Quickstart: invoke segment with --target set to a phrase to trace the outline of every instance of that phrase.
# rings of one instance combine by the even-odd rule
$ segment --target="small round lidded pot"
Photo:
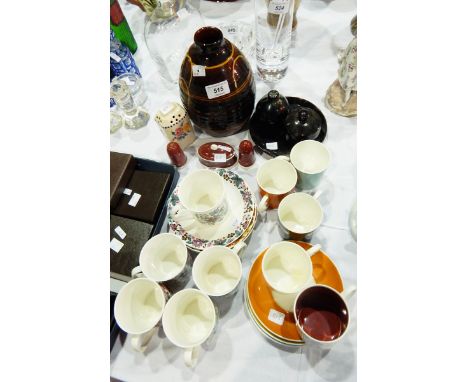
[[[286,119],[285,126],[288,137],[292,142],[298,142],[306,139],[313,140],[317,138],[321,131],[321,119],[319,114],[315,110],[305,107],[298,106],[291,109]]]
[[[198,149],[197,152],[200,163],[208,167],[213,168],[227,168],[231,167],[235,165],[237,161],[237,157],[234,148],[230,145],[224,142],[213,141],[202,144]]]
[[[289,111],[289,103],[287,99],[276,90],[271,90],[264,96],[258,101],[255,112],[257,118],[263,122],[280,127],[285,121],[288,115]]]
[[[196,138],[191,122],[185,109],[179,104],[175,102],[171,102],[166,104],[155,114],[155,120],[159,125],[164,134],[170,142],[177,142],[183,150],[184,149],[194,142]]]

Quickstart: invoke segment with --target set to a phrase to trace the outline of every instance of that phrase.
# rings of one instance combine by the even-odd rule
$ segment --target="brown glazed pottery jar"
[[[225,137],[236,133],[245,128],[254,108],[255,100],[255,85],[253,73],[247,60],[235,45],[223,37],[222,31],[214,27],[204,27],[195,32],[194,43],[190,47],[185,57],[181,67],[179,82],[181,100],[193,123],[204,132],[215,137]]]

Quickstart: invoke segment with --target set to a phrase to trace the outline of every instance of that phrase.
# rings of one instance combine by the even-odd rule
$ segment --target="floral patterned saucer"
[[[169,231],[182,239],[191,250],[200,251],[204,249],[215,245],[228,246],[244,235],[247,229],[250,228],[252,220],[256,215],[256,202],[255,195],[252,193],[247,184],[240,176],[231,170],[223,169],[216,169],[215,171],[225,180],[226,190],[226,195],[229,206],[229,212],[225,219],[218,223],[213,225],[208,225],[197,222],[196,226],[188,231],[183,228],[181,224],[174,219],[172,211],[182,208],[178,195],[179,187],[176,187],[168,201],[168,213]]]

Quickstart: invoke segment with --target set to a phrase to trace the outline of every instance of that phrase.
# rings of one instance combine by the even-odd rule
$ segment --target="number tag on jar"
[[[211,85],[209,85],[205,87],[207,95],[209,99],[213,99],[230,93],[230,89],[227,80]]]
[[[289,10],[289,4],[290,0],[271,0],[269,4],[268,11],[269,13],[276,14],[284,14],[288,12]]]
[[[194,77],[204,77],[206,76],[205,67],[206,66],[198,65],[193,65],[192,68],[192,73]]]

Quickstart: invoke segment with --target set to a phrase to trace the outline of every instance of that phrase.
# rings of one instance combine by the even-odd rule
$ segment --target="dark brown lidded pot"
[[[319,135],[321,131],[321,124],[322,122],[319,114],[314,110],[307,107],[295,106],[290,111],[285,122],[285,126],[287,134],[287,138],[296,143],[305,139],[315,140]]]
[[[194,43],[190,47],[181,66],[179,81],[181,100],[193,123],[204,132],[215,137],[225,137],[236,133],[245,128],[254,108],[255,100],[255,85],[253,73],[247,60],[235,45],[223,37],[222,31],[214,27],[203,27],[194,34]]]

